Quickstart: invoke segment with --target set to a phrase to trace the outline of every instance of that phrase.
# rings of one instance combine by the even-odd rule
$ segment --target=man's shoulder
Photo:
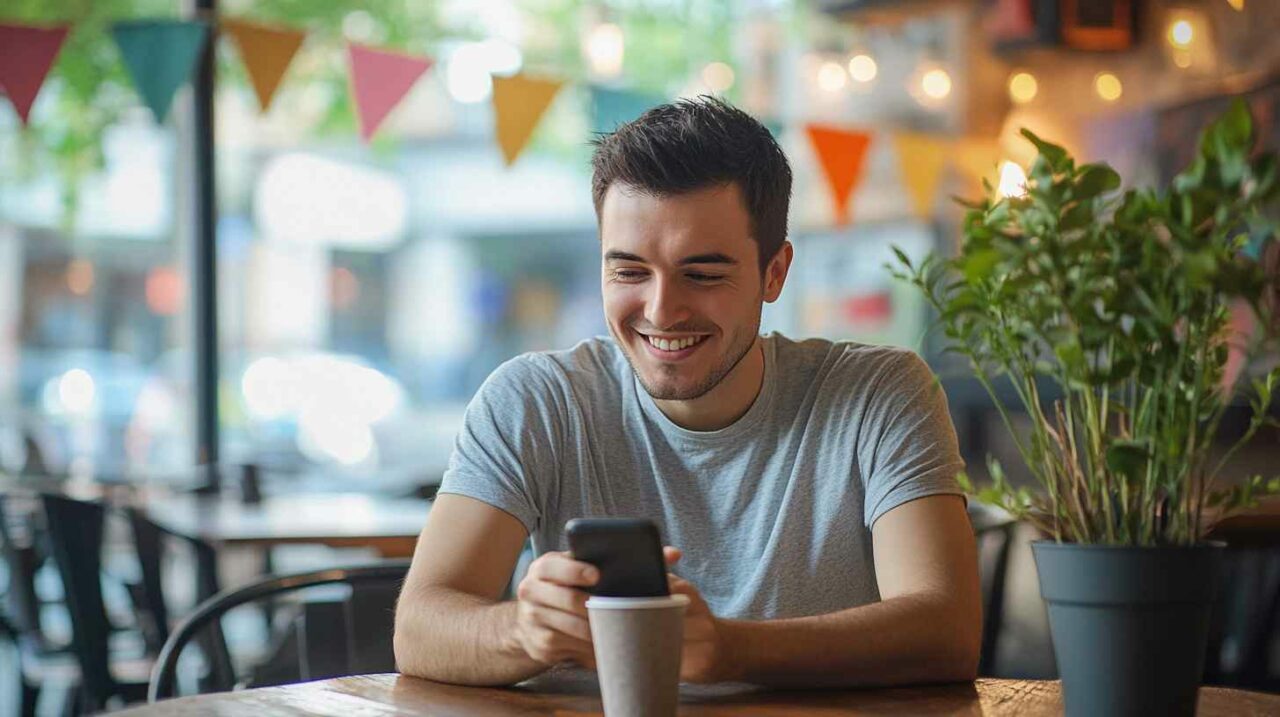
[[[833,340],[821,338],[791,339],[775,332],[768,337],[774,344],[779,364],[785,372],[812,372],[815,378],[844,385],[878,380],[890,375],[918,373],[919,367],[928,368],[922,358],[913,350],[891,345],[869,344],[848,340]]]
[[[619,363],[625,364],[625,359],[614,341],[607,337],[596,337],[582,341],[568,349],[526,352],[504,362],[489,377],[488,382],[522,387],[526,390],[555,386],[579,389],[618,381]]]

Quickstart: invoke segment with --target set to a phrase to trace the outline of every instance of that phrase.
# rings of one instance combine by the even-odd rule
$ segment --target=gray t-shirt
[[[870,528],[881,515],[904,502],[932,494],[960,493],[955,477],[963,467],[944,395],[927,365],[915,354],[904,349],[820,340],[794,341],[773,333],[762,338],[765,371],[761,391],[747,413],[727,428],[703,433],[684,429],[667,419],[641,385],[613,339],[593,338],[566,351],[524,354],[501,365],[485,382],[469,406],[440,490],[476,498],[518,518],[529,531],[536,554],[564,549],[563,524],[575,517],[624,516],[650,518],[657,523],[665,542],[684,550],[675,572],[698,587],[714,614],[723,618],[768,619],[822,614],[878,601]]]

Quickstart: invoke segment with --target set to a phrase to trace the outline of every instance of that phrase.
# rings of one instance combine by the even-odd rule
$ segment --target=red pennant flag
[[[871,137],[867,133],[813,125],[808,125],[806,131],[817,155],[832,194],[833,206],[836,223],[842,225],[849,222],[849,198],[861,179],[863,164]]]
[[[0,89],[10,98],[23,124],[27,125],[30,110],[69,31],[69,26],[39,27],[0,23]]]
[[[397,105],[418,79],[432,64],[432,59],[373,49],[349,42],[352,93],[356,104],[362,139],[369,141],[387,115]]]

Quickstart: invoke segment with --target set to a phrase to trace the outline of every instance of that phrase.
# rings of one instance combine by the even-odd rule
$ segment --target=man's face
[[[762,302],[776,300],[785,277],[787,260],[773,261],[764,278],[759,269],[757,244],[750,234],[749,216],[736,185],[707,188],[659,198],[616,183],[607,191],[601,211],[602,287],[605,315],[612,334],[624,351],[639,380],[650,395],[659,400],[691,400],[706,394],[723,380],[753,346],[759,330]]]

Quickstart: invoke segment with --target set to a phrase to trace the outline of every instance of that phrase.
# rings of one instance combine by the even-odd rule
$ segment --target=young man
[[[473,399],[402,592],[396,618],[395,653],[402,673],[464,684],[511,684],[565,661],[594,666],[583,589],[597,578],[592,566],[569,559],[561,537],[565,521],[578,516],[639,516],[654,519],[667,540],[673,590],[689,596],[681,681],[743,681],[771,685],[861,685],[970,680],[976,675],[981,619],[975,543],[955,478],[962,465],[943,396],[926,364],[908,350],[759,334],[762,304],[779,298],[794,251],[785,238],[792,177],[787,160],[767,130],[744,112],[707,97],[658,107],[596,142],[593,191],[600,228],[604,309],[612,337],[586,341],[567,351],[521,355],[495,370]],[[500,599],[528,535],[537,554],[513,601]]]

